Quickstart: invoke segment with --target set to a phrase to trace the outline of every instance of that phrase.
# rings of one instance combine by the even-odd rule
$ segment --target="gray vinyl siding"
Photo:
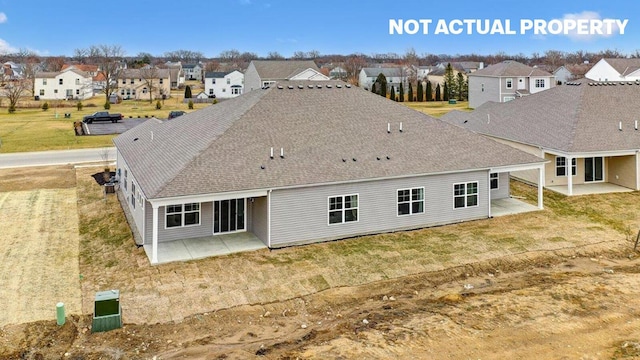
[[[145,226],[143,238],[143,243],[146,244],[151,244],[152,242],[153,230],[153,209],[150,203],[147,201],[145,204]]]
[[[252,233],[266,244],[268,244],[268,202],[267,197],[259,197],[254,199],[254,202],[252,203],[251,210],[252,220],[251,227],[248,228]]]
[[[510,196],[510,192],[509,173],[506,172],[498,174],[498,189],[491,189],[491,199],[494,200],[498,199],[507,198]]]
[[[201,204],[200,225],[180,227],[165,229],[165,206],[158,207],[158,242],[171,241],[183,239],[212,236],[213,232],[213,207],[212,202],[203,202]],[[147,240],[148,244],[151,242],[152,238],[150,236]]]
[[[359,183],[322,186],[296,189],[274,190],[271,195],[271,247],[278,247],[338,239],[362,235],[405,229],[418,228],[488,217],[488,172],[484,171],[374,181]],[[328,197],[332,196],[358,194],[359,198],[358,222],[328,225]],[[424,213],[401,216],[397,216],[397,190],[424,186],[425,200]],[[474,207],[454,209],[453,183],[478,181],[478,206]]]
[[[145,215],[146,205],[143,208],[137,200],[135,208],[132,206],[131,199],[132,182],[136,185],[136,196],[141,189],[136,182],[134,176],[118,150],[116,161],[117,166],[116,175],[120,169],[120,182],[119,191],[122,191],[125,199],[126,207],[127,205],[134,222],[132,225],[136,227],[139,234],[143,234],[143,223]],[[124,184],[124,173],[126,169],[128,173],[126,191]]]
[[[468,77],[469,87],[469,108],[476,108],[484,103],[488,101],[501,102],[500,89],[500,78],[495,77],[475,76],[471,75]],[[516,78],[514,78],[514,89],[517,85],[515,84]],[[484,91],[482,91],[482,84],[484,84]]]
[[[249,91],[260,89],[261,87],[261,80],[259,75],[253,63],[250,64],[246,71],[244,75],[245,76],[244,81],[244,93],[251,92]]]

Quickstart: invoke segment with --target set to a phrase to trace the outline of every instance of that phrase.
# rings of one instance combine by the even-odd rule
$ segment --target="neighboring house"
[[[347,75],[347,71],[343,68],[339,66],[335,67],[329,71],[329,77],[332,79],[346,79]]]
[[[122,70],[118,80],[118,94],[124,100],[134,99],[139,100],[161,99],[170,97],[171,86],[170,69],[146,68],[140,69],[130,69]]]
[[[565,84],[566,82],[573,81],[584,78],[586,73],[591,69],[592,65],[588,63],[582,64],[566,64],[559,67],[552,72],[558,84]]]
[[[452,62],[452,66],[459,71],[468,74],[484,68],[484,63],[482,62],[466,61],[462,61],[460,62]]]
[[[177,89],[184,85],[185,81],[185,77],[181,69],[179,68],[169,68],[170,78],[170,85],[171,89]]]
[[[359,86],[366,89],[370,90],[380,74],[385,76],[387,83],[387,93],[389,93],[392,87],[395,88],[395,92],[398,93],[398,90],[401,83],[405,85],[405,91],[409,90],[406,88],[407,80],[407,71],[402,67],[371,67],[361,69],[359,76]]]
[[[416,73],[417,79],[422,80],[426,80],[429,73],[433,68],[432,66],[417,66],[416,69]]]
[[[209,99],[209,96],[203,91],[202,91],[193,97],[196,99],[202,100],[207,99]]]
[[[500,63],[492,65],[472,73],[468,74],[469,92],[469,108],[476,108],[488,101],[499,102],[505,102],[552,88],[556,85],[554,76],[550,73],[541,69],[528,66],[512,60],[507,60]]]
[[[577,193],[574,188],[588,191],[588,185],[595,184],[609,191],[618,191],[622,189],[640,190],[640,134],[637,101],[640,97],[640,85],[635,82],[593,82],[587,79],[582,79],[508,103],[486,103],[472,112],[452,112],[443,116],[443,120],[493,138],[535,155],[543,157],[550,161],[546,166],[544,179],[541,185],[570,195]],[[517,175],[533,183],[538,183],[536,177],[526,173]]]
[[[8,61],[4,63],[0,69],[2,76],[4,81],[10,81],[23,79],[25,76],[25,67],[23,64],[19,64],[12,61]]]
[[[244,91],[245,93],[271,85],[278,81],[291,80],[329,80],[329,78],[321,73],[319,68],[313,60],[253,60],[249,65],[244,75],[245,76]]]
[[[603,58],[595,64],[593,66],[585,75],[586,78],[597,81],[619,81],[640,80],[640,58]]]
[[[427,80],[431,82],[433,87],[433,91],[435,92],[436,85],[439,84],[443,87],[445,82],[444,78],[446,70],[446,66],[444,67],[437,66],[433,67],[427,76]],[[453,74],[454,78],[457,78],[457,75],[462,71],[452,66]]]
[[[41,100],[61,100],[65,99],[84,100],[92,97],[94,93],[93,88],[93,77],[88,73],[72,68],[68,68],[59,72],[36,72],[34,79],[34,90],[35,96]]]
[[[198,63],[194,64],[186,64],[182,65],[182,69],[186,80],[193,80],[202,81],[203,79],[203,67]]]
[[[106,84],[106,79],[103,73],[99,71],[98,65],[78,64],[64,64],[61,69],[61,71],[68,69],[75,69],[84,72],[88,74],[92,77],[92,89],[94,93],[99,93],[105,88]]]
[[[229,72],[207,72],[205,75],[205,93],[212,98],[220,98],[220,99],[236,97],[243,93],[244,85],[244,74],[236,70]]]
[[[509,171],[543,168],[545,160],[444,122],[341,81],[285,81],[164,122],[152,119],[115,138],[120,197],[137,243],[143,245],[153,264],[158,262],[158,247],[163,243],[184,239],[209,237],[248,231],[270,248],[276,248],[405,229],[411,229],[491,217],[491,200],[509,197]],[[542,193],[540,189],[538,206],[542,208]]]

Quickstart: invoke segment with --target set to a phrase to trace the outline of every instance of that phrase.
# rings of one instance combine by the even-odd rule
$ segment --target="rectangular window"
[[[58,89],[54,89],[54,94],[57,94],[58,93]]]
[[[76,78],[78,79],[75,79],[75,83],[76,85],[80,85],[80,79]]]
[[[227,84],[230,84],[230,78],[227,78],[226,81]]]
[[[209,95],[213,95],[214,91],[213,89],[209,89]]]
[[[165,227],[168,228],[190,226],[196,225],[200,225],[200,203],[189,203],[185,204],[171,205],[166,206],[165,214],[166,212],[166,220]]]
[[[513,87],[513,79],[511,78],[507,78],[506,81],[506,88],[508,89],[512,89]]]
[[[232,90],[232,94],[236,95],[240,95],[241,93],[241,89],[239,88],[233,88]]]
[[[239,199],[234,199],[214,201],[214,234],[239,231],[245,230],[245,198],[241,198]]]
[[[63,79],[61,79],[63,78],[59,79],[59,85],[63,85]]]
[[[358,197],[357,193],[352,195],[336,196],[328,198],[328,220],[330,225],[335,224],[351,222],[358,222]]]
[[[124,188],[126,192],[127,189],[127,178],[128,172],[126,168],[124,171]]]
[[[491,190],[498,189],[499,187],[499,174],[497,173],[491,173],[490,176],[490,188]]]
[[[47,79],[43,79],[42,83],[44,84],[42,85],[47,85]]]
[[[545,86],[545,79],[536,79],[535,82],[535,87],[538,88],[544,88]]]
[[[76,95],[79,95],[80,94],[80,90],[78,89],[76,89]]]
[[[127,84],[126,83],[126,79],[123,79],[122,82],[123,85]]]
[[[212,84],[216,84],[216,80],[214,77],[212,80]]]
[[[398,216],[422,213],[424,212],[424,187],[419,188],[405,189],[401,189],[397,191],[397,211]]]
[[[161,79],[163,78],[159,79],[159,83],[162,84],[163,84],[163,79]]]
[[[470,182],[466,183],[462,183],[454,184],[454,208],[460,208],[473,207],[478,206],[478,182]]]
[[[504,98],[504,102],[506,102],[510,101],[515,100],[515,97],[513,96],[505,96]]]
[[[560,177],[563,176],[567,176],[567,164],[566,157],[562,157],[558,156],[557,158],[556,156],[556,176]],[[572,170],[572,176],[575,176],[577,171],[577,167],[576,158],[572,158],[572,162],[571,166]]]
[[[44,89],[40,89],[40,96],[44,96],[45,94],[45,90]]]
[[[136,205],[136,188],[134,183],[132,181],[131,192],[131,203],[133,208],[135,209]]]
[[[132,79],[134,78],[130,79],[130,84],[134,84],[134,79]]]

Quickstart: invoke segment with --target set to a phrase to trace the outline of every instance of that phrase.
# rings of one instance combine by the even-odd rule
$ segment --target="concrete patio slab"
[[[538,207],[514,198],[505,198],[501,199],[491,200],[491,215],[495,217],[515,214],[529,212],[540,210]]]
[[[577,184],[573,185],[573,195],[581,195],[598,194],[607,193],[628,192],[632,192],[633,190],[629,188],[609,183],[592,183],[588,184]],[[546,186],[547,189],[564,195],[568,195],[568,189],[566,185],[555,185],[553,186]]]

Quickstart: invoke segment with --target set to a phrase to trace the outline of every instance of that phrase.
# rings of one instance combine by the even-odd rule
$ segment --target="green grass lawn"
[[[468,106],[468,101],[457,101],[457,104],[450,104],[444,101],[437,102],[404,102],[401,103],[413,109],[427,114],[435,117],[439,117],[453,110],[472,111]]]
[[[115,135],[95,136],[74,136],[73,121],[81,121],[83,116],[98,111],[102,111],[105,98],[103,94],[82,102],[84,107],[81,111],[76,108],[77,101],[49,101],[49,109],[44,111],[40,108],[45,101],[36,101],[25,99],[19,102],[17,111],[13,114],[9,114],[5,103],[0,109],[0,153],[88,148],[112,146],[112,140]],[[120,104],[112,104],[109,111],[115,113],[122,113],[126,118],[149,117],[167,118],[170,111],[175,110],[194,111],[188,109],[188,105],[182,103],[183,90],[172,92],[172,97],[164,101],[161,109],[157,110],[155,101],[151,103],[147,100],[130,100],[124,101]],[[203,108],[211,104],[194,104],[194,110]],[[71,113],[71,118],[65,118],[64,113]]]

